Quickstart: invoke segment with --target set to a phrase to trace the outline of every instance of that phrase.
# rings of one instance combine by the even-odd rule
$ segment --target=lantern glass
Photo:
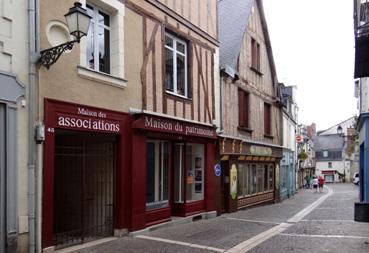
[[[340,137],[343,133],[343,130],[341,126],[339,125],[337,128],[337,132],[339,136],[340,134]]]
[[[85,9],[81,7],[81,3],[76,2],[73,7],[69,9],[69,11],[65,16],[66,20],[70,33],[70,34],[75,36],[77,40],[80,40],[80,38],[86,35],[87,35],[90,23],[91,18],[87,13]]]

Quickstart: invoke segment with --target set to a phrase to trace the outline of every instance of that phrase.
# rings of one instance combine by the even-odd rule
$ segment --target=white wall
[[[345,163],[342,161],[331,161],[332,163],[332,168],[328,168],[328,162],[330,161],[323,161],[325,162],[319,161],[317,161],[316,164],[316,175],[319,176],[323,176],[322,171],[331,170],[335,170],[342,174],[344,173]],[[338,174],[335,174],[335,182],[339,182],[339,178]],[[349,173],[346,172],[346,178],[349,178]]]
[[[26,86],[28,82],[28,9],[27,11],[28,3],[26,0],[0,0],[0,71],[9,73],[15,76],[20,82]],[[17,232],[21,234],[28,231],[27,182],[27,156],[28,151],[27,132],[28,123],[27,119],[28,101],[26,101],[26,106],[22,107],[18,102],[18,157],[18,216],[19,214],[18,222],[19,228]],[[23,238],[18,238],[19,249],[25,246],[27,237]]]
[[[284,111],[283,116],[283,147],[284,147],[291,150],[291,151],[295,151],[296,149],[296,136],[295,132],[296,126],[293,121],[289,118],[287,114]]]
[[[369,111],[369,96],[368,91],[369,93],[369,78],[361,78],[360,81],[360,90],[359,105],[360,113],[367,112]]]

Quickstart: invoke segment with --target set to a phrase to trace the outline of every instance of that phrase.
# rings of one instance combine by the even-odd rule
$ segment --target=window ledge
[[[127,85],[127,80],[124,79],[119,77],[113,76],[112,75],[90,69],[79,65],[80,66],[77,66],[78,75],[82,78],[110,85],[120,88],[125,88]]]
[[[265,134],[264,133],[264,137],[270,139],[274,139],[274,136],[273,135]]]
[[[262,76],[263,74],[261,71],[256,68],[252,66],[251,65],[250,69],[259,75]]]
[[[252,129],[246,127],[240,126],[238,126],[238,130],[241,131],[243,131],[251,134],[253,131]]]
[[[190,102],[192,101],[192,99],[184,96],[182,95],[177,94],[173,92],[169,91],[166,90],[166,94],[170,96],[174,97],[178,99],[184,100]]]

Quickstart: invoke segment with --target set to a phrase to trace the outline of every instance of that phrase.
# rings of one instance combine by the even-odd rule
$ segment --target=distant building
[[[313,139],[315,138],[316,134],[316,126],[314,122],[310,125],[298,125],[298,132],[299,140],[297,144],[297,152],[296,187],[298,189],[303,187],[305,183],[305,178],[309,177],[310,179],[315,173],[315,155]]]
[[[314,140],[314,146],[316,153],[316,175],[324,177],[326,182],[349,182],[353,175],[353,173],[357,171],[357,156],[355,156],[355,139],[356,133],[354,129],[356,122],[356,117],[352,117],[346,120],[323,131],[318,132],[317,136]]]
[[[298,108],[296,102],[296,86],[285,86],[284,84],[280,84],[281,86],[281,91],[283,107],[283,157],[281,161],[279,183],[280,181],[280,198],[284,199],[294,194],[296,190],[296,177],[295,170],[297,158],[297,149],[296,136],[297,128],[298,112]]]

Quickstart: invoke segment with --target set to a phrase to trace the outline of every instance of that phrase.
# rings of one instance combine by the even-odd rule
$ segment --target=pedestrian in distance
[[[324,184],[324,179],[321,175],[318,180],[319,190],[319,192],[323,192]]]
[[[309,176],[305,176],[305,188],[308,189],[310,188],[310,177]]]
[[[319,181],[317,177],[318,176],[314,176],[313,181],[313,187],[315,192],[318,192],[318,187]]]

